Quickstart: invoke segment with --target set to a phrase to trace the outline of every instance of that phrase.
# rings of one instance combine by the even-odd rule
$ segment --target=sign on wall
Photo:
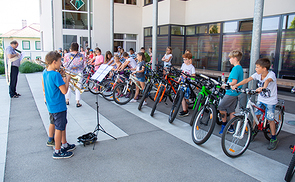
[[[83,8],[84,3],[85,4],[83,0],[71,0],[70,3],[74,6],[76,10],[79,10],[82,6]]]

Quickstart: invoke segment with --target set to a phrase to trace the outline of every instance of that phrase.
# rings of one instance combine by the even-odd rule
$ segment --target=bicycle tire
[[[223,151],[228,157],[235,158],[242,155],[247,149],[250,143],[252,131],[251,124],[251,123],[248,119],[244,135],[241,139],[234,135],[239,135],[243,127],[245,121],[244,117],[235,117],[228,122],[224,129],[224,131],[222,135],[221,143]],[[227,132],[232,124],[235,131],[234,133],[229,133]]]
[[[134,94],[134,85],[132,85],[128,84],[128,89],[127,87],[127,83],[121,83],[117,85],[116,85],[114,89],[113,95],[114,101],[118,104],[122,105],[126,104],[133,98]]]
[[[172,85],[175,90],[176,90],[176,94],[174,92],[171,86],[170,87],[170,92],[168,97],[171,102],[173,102],[173,101],[177,93],[178,83],[172,82]]]
[[[150,89],[149,96],[148,96],[153,102],[155,98],[155,97],[159,84],[160,83],[156,82],[152,85],[151,91]]]
[[[192,126],[195,120],[195,117],[199,110],[202,106],[201,103],[202,98],[203,100],[203,95],[199,94],[197,98],[197,102],[193,113],[191,118],[190,125],[191,126]]]
[[[184,96],[184,92],[181,90],[180,89],[177,93],[177,94],[172,105],[172,107],[169,114],[169,118],[168,119],[169,123],[172,123],[175,119],[181,104],[182,100]]]
[[[197,116],[193,124],[192,131],[192,138],[195,144],[200,145],[204,143],[209,139],[212,134],[216,122],[216,118],[214,114],[216,113],[216,107],[211,104],[207,105],[204,105],[198,112],[196,116]]]
[[[283,125],[284,118],[284,114],[282,109],[281,106],[276,106],[275,111],[275,116],[274,116],[276,127],[276,136],[278,136],[280,132]],[[267,140],[270,140],[271,138],[271,133],[269,123],[267,120],[266,128],[267,129],[263,130],[264,135]]]
[[[164,90],[164,86],[161,86],[157,95],[157,97],[155,101],[151,111],[150,116],[153,116],[156,109],[158,102],[159,104],[160,99],[162,96]]]
[[[96,81],[89,81],[88,84],[88,88],[91,93],[96,95],[102,93],[100,92],[101,88],[100,90],[101,85]]]
[[[149,93],[152,88],[152,83],[148,82],[150,83],[147,83],[144,89],[144,91],[142,97],[139,102],[138,109],[139,110],[141,110],[144,100],[148,97]]]
[[[109,101],[113,101],[114,100],[113,97],[113,89],[114,91],[113,87],[115,83],[115,81],[111,79],[109,79],[105,80],[105,81],[101,83],[105,88],[105,90],[106,91],[102,92],[102,96],[107,100]]]
[[[290,182],[293,176],[295,171],[294,166],[295,168],[295,153],[294,153],[289,164],[287,171],[286,170],[285,178],[284,178],[286,182]]]

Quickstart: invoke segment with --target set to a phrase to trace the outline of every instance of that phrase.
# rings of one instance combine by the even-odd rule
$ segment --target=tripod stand
[[[98,132],[100,131],[106,134],[116,140],[118,139],[116,138],[110,134],[106,132],[104,128],[100,125],[99,120],[99,110],[98,97],[98,93],[96,96],[96,104],[97,108],[96,106],[97,118],[97,124],[94,131],[93,130],[93,134],[97,134],[95,135],[98,136]],[[94,143],[93,150],[94,150],[95,145],[95,141]]]

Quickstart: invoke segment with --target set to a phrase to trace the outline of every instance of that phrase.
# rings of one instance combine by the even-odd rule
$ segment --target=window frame
[[[30,41],[28,40],[22,40],[22,49],[25,50],[30,50]],[[28,48],[24,48],[24,43],[27,42],[29,43],[29,48],[27,49]]]
[[[42,45],[41,47],[41,41],[37,41],[35,41],[35,50],[41,50]],[[40,49],[37,49],[37,43],[39,42],[40,44]]]

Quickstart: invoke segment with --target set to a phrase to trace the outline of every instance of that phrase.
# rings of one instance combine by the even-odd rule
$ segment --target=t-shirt
[[[142,67],[145,67],[145,61],[140,61],[142,62],[138,62],[136,69],[136,71],[138,71],[142,70]],[[138,78],[144,77],[144,72],[140,73],[137,72],[136,75],[137,79]]]
[[[241,65],[237,65],[233,67],[232,71],[231,71],[227,81],[227,83],[231,83],[233,79],[236,79],[238,84],[240,82],[243,80],[243,69]],[[226,89],[226,94],[232,96],[236,96],[240,95],[240,93],[235,91],[236,90],[229,89],[227,91]],[[239,88],[242,88],[242,86],[239,86]]]
[[[64,61],[63,66],[67,69],[71,70],[74,73],[79,74],[77,73],[82,73],[84,69],[86,66],[86,59],[83,54],[79,53],[75,54],[71,53],[66,53],[64,57]]]
[[[151,59],[148,53],[145,52],[144,54],[147,62],[150,62],[151,60]]]
[[[171,54],[167,54],[169,55],[165,54],[164,57],[165,59],[169,59],[171,57],[170,61],[168,62],[164,62],[164,67],[166,67],[170,65],[171,65],[171,61],[173,57],[173,55]]]
[[[136,61],[132,58],[130,57],[125,61],[131,61],[128,63],[128,67],[131,68],[135,68],[137,65]]]
[[[97,56],[96,56],[95,60],[95,64],[101,64],[99,63],[103,64],[104,60],[104,57],[101,55]],[[97,70],[99,67],[100,66],[95,66],[95,70]]]
[[[136,55],[134,54],[130,54],[129,56],[134,59],[136,59]]]
[[[185,73],[189,74],[190,75],[195,74],[195,68],[192,64],[188,65],[187,66],[184,62],[181,67],[181,70]]]
[[[262,80],[261,79],[261,74],[254,73],[251,77],[255,80],[258,80],[258,87],[263,87],[263,86],[265,82],[268,78],[271,78],[273,81],[269,83],[266,89],[268,91],[264,92],[260,92],[258,96],[258,101],[259,101],[266,104],[273,105],[277,104],[278,100],[277,99],[277,86],[275,73],[273,71],[269,71],[266,77]]]
[[[9,60],[7,55],[9,54],[13,55],[17,53],[16,52],[14,48],[13,48],[9,45],[5,50],[6,57],[6,61],[8,64],[8,60]],[[14,66],[19,67],[20,65],[20,61],[21,61],[19,58],[18,60],[11,62],[11,66]]]
[[[61,92],[59,88],[60,86],[65,84],[65,83],[62,78],[61,74],[55,71],[47,71],[46,68],[43,72],[43,79],[44,87],[46,102],[49,113],[56,113],[61,112],[67,110],[65,98],[65,95]]]

